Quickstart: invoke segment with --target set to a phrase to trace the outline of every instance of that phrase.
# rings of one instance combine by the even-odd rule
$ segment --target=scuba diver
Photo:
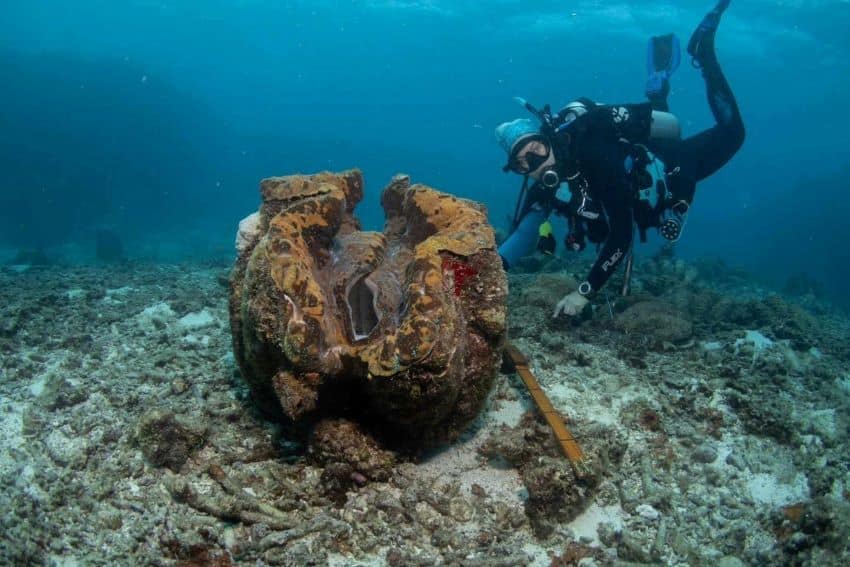
[[[584,249],[587,240],[601,248],[586,280],[557,304],[554,314],[577,315],[588,303],[591,296],[602,288],[625,257],[630,270],[634,225],[645,242],[647,228],[656,227],[664,238],[674,243],[680,236],[698,183],[725,165],[744,143],[744,127],[735,98],[721,70],[713,43],[721,17],[731,0],[721,0],[694,31],[686,48],[694,66],[700,69],[706,86],[708,100],[716,125],[682,141],[677,118],[666,111],[670,77],[679,65],[679,42],[674,34],[651,38],[649,45],[649,76],[646,88],[647,104],[599,105],[588,99],[577,99],[553,115],[547,105],[541,111],[522,99],[517,100],[538,119],[519,119],[502,124],[496,130],[496,137],[509,156],[504,169],[524,176],[523,188],[518,201],[511,234],[498,249],[506,269],[532,250],[536,241],[538,250],[551,255],[556,246],[549,219],[551,212],[567,217],[567,247],[578,252]],[[658,169],[657,159],[663,162],[663,174],[651,175],[653,163]],[[569,189],[568,198],[563,198],[559,189],[564,182]],[[656,192],[655,204],[648,200],[653,186]]]

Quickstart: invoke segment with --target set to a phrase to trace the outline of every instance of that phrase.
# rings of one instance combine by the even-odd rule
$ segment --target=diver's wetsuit
[[[553,143],[561,179],[568,179],[579,170],[587,183],[585,192],[590,199],[589,210],[600,215],[595,219],[580,217],[577,223],[586,225],[588,239],[595,244],[604,243],[586,280],[595,292],[604,285],[627,254],[632,245],[636,188],[634,182],[624,166],[633,144],[645,144],[664,161],[668,188],[671,195],[669,207],[684,201],[689,206],[693,199],[697,182],[708,177],[729,161],[742,145],[744,138],[744,127],[735,98],[721,70],[714,51],[714,30],[704,36],[695,60],[700,64],[707,89],[708,101],[717,125],[684,140],[649,141],[649,122],[646,117],[651,105],[602,106],[593,108],[569,127],[569,135],[557,136]],[[554,190],[547,190],[538,183],[530,189],[518,227],[499,249],[507,266],[511,265],[532,250],[537,236],[536,227],[553,211],[568,216],[575,213],[575,200],[580,198],[581,188],[570,182],[573,199],[570,206],[554,199]],[[612,110],[627,108],[630,114],[626,125]]]
[[[634,143],[647,144],[649,139],[652,109],[650,103],[628,105],[604,105],[592,107],[551,141],[560,178],[569,181],[572,200],[566,203],[555,198],[556,190],[548,189],[537,183],[532,186],[523,206],[518,226],[508,239],[500,246],[499,251],[508,267],[530,251],[537,237],[537,226],[554,211],[583,226],[590,241],[603,246],[587,280],[594,291],[601,288],[627,253],[631,245],[635,191],[633,179],[624,165],[632,152]]]
[[[708,102],[716,122],[715,126],[681,141],[664,141],[652,142],[648,147],[665,162],[668,186],[674,201],[684,200],[690,205],[694,196],[696,183],[708,177],[717,171],[735,155],[742,145],[745,137],[745,128],[733,93],[721,69],[714,50],[714,33],[704,34],[701,42],[699,55],[695,60],[699,63],[705,82]]]
[[[592,291],[598,291],[607,281],[630,250],[633,236],[633,208],[636,197],[636,188],[634,179],[624,165],[632,154],[634,143],[646,144],[649,140],[651,120],[651,108],[648,104],[594,108],[579,118],[571,129],[569,143],[563,164],[573,161],[586,183],[585,193],[589,201],[585,203],[584,214],[577,210],[572,222],[584,223],[589,241],[602,245],[586,280],[590,284]],[[579,180],[579,187],[571,187],[578,200],[582,200],[581,187],[584,183]],[[620,117],[623,107],[629,111],[625,121]],[[597,213],[598,218],[588,218]],[[614,119],[622,120],[615,124]]]

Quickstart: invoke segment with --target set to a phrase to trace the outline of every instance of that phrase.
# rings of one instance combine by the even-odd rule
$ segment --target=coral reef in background
[[[407,176],[397,176],[383,192],[382,202],[387,218],[383,233],[362,231],[353,210],[364,194],[361,172],[355,171],[269,178],[261,183],[262,204],[258,214],[241,223],[237,243],[239,254],[231,279],[230,314],[236,360],[257,401],[268,412],[287,417],[294,425],[311,424],[320,419],[343,417],[361,422],[382,443],[407,449],[453,439],[478,414],[499,367],[506,328],[507,280],[495,247],[494,234],[482,206],[420,185],[411,186]],[[359,474],[371,474],[358,457]]]
[[[16,254],[7,264],[13,266],[48,266],[55,263],[46,253],[43,248],[21,248]]]
[[[124,251],[123,242],[118,231],[110,228],[102,228],[95,231],[95,254],[98,261],[106,263],[113,263],[125,261],[126,257]]]

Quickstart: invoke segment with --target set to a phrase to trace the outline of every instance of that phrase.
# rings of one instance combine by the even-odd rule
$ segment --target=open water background
[[[0,262],[12,257],[17,249],[42,247],[60,261],[90,261],[94,230],[108,226],[121,232],[128,254],[163,262],[229,253],[237,221],[257,208],[257,180],[273,175],[360,166],[367,178],[367,197],[359,212],[367,228],[381,227],[378,193],[394,172],[406,171],[417,181],[486,203],[497,226],[512,212],[519,179],[500,171],[504,158],[492,135],[496,124],[524,114],[511,100],[514,95],[558,107],[581,95],[608,102],[642,101],[648,36],[675,31],[684,43],[711,3],[700,1],[425,1],[128,0],[120,3],[102,0],[4,0],[0,10]],[[685,256],[713,255],[749,269],[777,287],[800,272],[821,282],[839,300],[850,276],[845,247],[850,239],[850,149],[850,73],[850,3],[845,0],[734,0],[718,33],[718,54],[744,113],[748,137],[743,149],[726,168],[699,186],[694,211],[678,251]],[[699,74],[684,62],[673,81],[671,104],[689,135],[712,124]]]

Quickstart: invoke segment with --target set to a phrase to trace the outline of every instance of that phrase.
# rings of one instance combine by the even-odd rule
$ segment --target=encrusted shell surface
[[[363,177],[358,170],[269,178],[261,183],[262,204],[259,212],[258,237],[242,248],[231,278],[231,319],[235,356],[259,403],[269,412],[282,414],[295,422],[330,413],[356,399],[359,411],[405,442],[428,444],[454,438],[479,411],[499,366],[505,334],[507,282],[496,248],[494,232],[481,205],[420,185],[411,186],[407,176],[396,176],[383,192],[382,201],[387,218],[383,233],[361,231],[353,209],[363,196]]]

